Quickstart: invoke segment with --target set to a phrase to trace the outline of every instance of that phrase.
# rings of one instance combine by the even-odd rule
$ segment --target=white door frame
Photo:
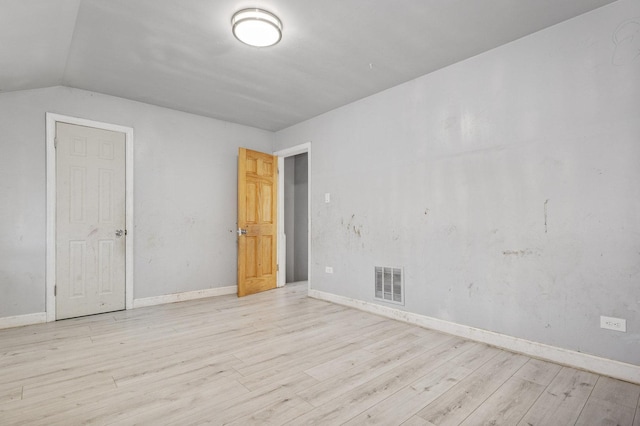
[[[311,156],[311,142],[307,142],[293,147],[274,152],[274,155],[278,156],[278,168],[280,172],[278,178],[278,239],[277,243],[278,261],[277,287],[283,287],[286,282],[286,244],[284,230],[284,163],[285,158],[305,153],[308,154],[308,252],[308,288],[311,288],[311,262],[312,258],[311,245],[311,175],[312,177],[311,169],[312,165]]]
[[[51,113],[46,113],[46,225],[46,275],[45,279],[46,295],[46,321],[50,322],[56,320],[55,280],[56,276],[56,195],[57,191],[56,180],[56,153],[55,149],[56,123],[60,122],[118,132],[125,134],[125,145],[126,215],[125,268],[125,306],[127,310],[133,308],[133,240],[134,236],[133,217],[133,128],[57,114]]]

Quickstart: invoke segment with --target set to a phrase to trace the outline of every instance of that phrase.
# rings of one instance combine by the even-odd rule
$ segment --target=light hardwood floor
[[[0,331],[0,425],[144,424],[149,425],[234,424],[401,425],[640,425],[640,386],[534,359],[451,336],[306,297],[306,285],[295,285],[239,299],[229,296],[138,309]]]

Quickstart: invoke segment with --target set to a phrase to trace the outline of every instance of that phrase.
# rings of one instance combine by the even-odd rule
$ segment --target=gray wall
[[[304,281],[308,279],[308,156],[306,153],[285,158],[284,177],[286,256],[286,283]]]
[[[271,152],[274,135],[269,132],[95,93],[61,87],[0,94],[0,136],[3,142],[0,163],[0,317],[45,312],[45,221],[46,217],[45,134],[45,112],[51,112],[133,127],[135,140],[134,163],[135,200],[134,297],[139,298],[232,285],[236,284],[237,151],[240,146]]]
[[[295,232],[294,237],[295,255],[294,280],[298,282],[308,280],[308,155],[304,153],[295,156]]]
[[[295,191],[295,167],[296,161],[295,156],[284,158],[284,210],[284,217],[286,244],[286,283],[295,282]]]
[[[312,197],[312,288],[373,303],[373,265],[405,266],[407,311],[629,363],[640,364],[640,74],[637,38],[629,38],[622,26],[631,16],[640,23],[640,1],[621,1],[276,133],[276,151],[310,140],[313,144]],[[599,315],[627,318],[627,334],[599,329]],[[325,205],[322,194],[330,192],[332,202]],[[334,266],[334,275],[325,274],[324,266]]]

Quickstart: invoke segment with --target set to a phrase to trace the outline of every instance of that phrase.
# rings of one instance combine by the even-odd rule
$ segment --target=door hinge
[[[279,271],[279,264],[277,264],[276,272],[277,271]]]
[[[54,285],[54,296],[57,296],[57,285]]]
[[[57,145],[58,139],[56,138],[54,138],[54,149],[57,149]]]
[[[126,237],[128,233],[126,229],[124,230],[124,234]]]

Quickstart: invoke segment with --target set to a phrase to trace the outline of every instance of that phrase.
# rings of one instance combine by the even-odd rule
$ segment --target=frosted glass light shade
[[[253,46],[260,47],[264,47],[271,46],[279,42],[282,36],[282,23],[276,16],[269,12],[255,8],[244,9],[237,12],[233,15],[231,23],[234,36],[243,43]]]

